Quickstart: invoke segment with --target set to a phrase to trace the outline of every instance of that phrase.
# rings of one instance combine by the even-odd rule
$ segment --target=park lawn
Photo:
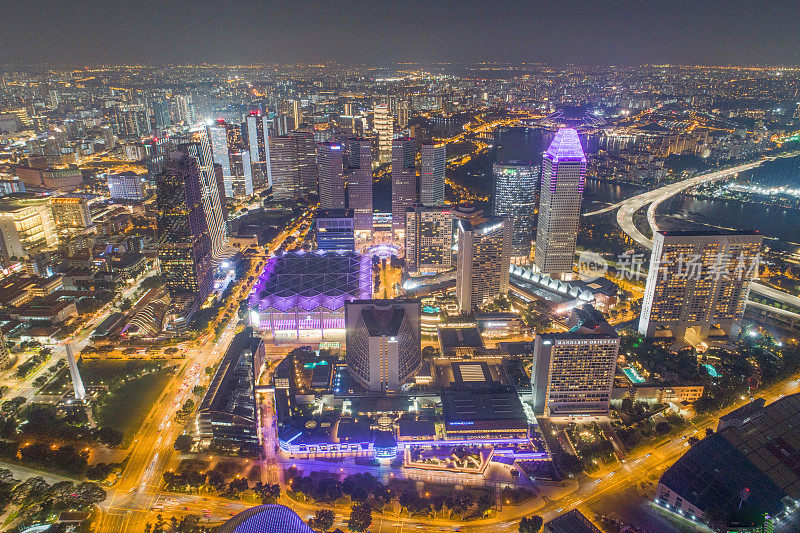
[[[80,360],[78,364],[81,377],[85,387],[91,387],[105,385],[112,387],[116,383],[145,371],[161,368],[165,364],[165,360],[113,360],[94,359],[90,360]],[[72,389],[68,367],[64,365],[40,390],[40,394],[62,394]]]
[[[123,446],[127,446],[131,441],[134,434],[141,425],[147,414],[160,396],[164,388],[172,376],[170,369],[163,369],[156,372],[152,372],[129,380],[115,388],[100,401],[96,411],[98,425],[110,427],[122,432],[124,436]]]

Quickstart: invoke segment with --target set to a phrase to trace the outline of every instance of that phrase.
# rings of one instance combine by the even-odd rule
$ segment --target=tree
[[[98,441],[108,447],[115,447],[120,445],[123,441],[123,434],[118,431],[108,427],[101,427],[96,434]]]
[[[174,446],[174,450],[184,453],[189,453],[194,443],[193,439],[190,435],[184,434],[180,434],[176,439]]]
[[[626,397],[622,399],[621,407],[621,411],[625,412],[626,413],[632,413],[633,411],[633,401],[630,397]]]
[[[656,432],[660,435],[665,435],[670,432],[671,427],[669,423],[665,421],[660,421],[655,427]]]
[[[542,517],[538,515],[535,515],[531,517],[523,517],[520,522],[519,529],[519,533],[538,533],[541,529],[543,525],[543,521]]]
[[[372,522],[372,515],[371,517],[372,510],[370,506],[365,503],[357,504],[352,507],[350,516],[347,521],[348,528],[356,532],[365,532]]]
[[[319,509],[314,517],[309,520],[309,526],[313,529],[320,532],[326,532],[333,526],[335,519],[335,513],[331,510],[323,509]]]

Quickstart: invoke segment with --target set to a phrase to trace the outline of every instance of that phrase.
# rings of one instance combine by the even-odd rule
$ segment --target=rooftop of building
[[[343,307],[345,302],[357,299],[366,299],[371,295],[372,283],[371,275],[372,267],[371,258],[354,252],[330,251],[309,253],[302,252],[288,252],[270,259],[259,277],[249,301],[249,305],[260,310],[272,308],[282,311],[297,308],[308,311],[321,307],[331,310],[337,310]]]
[[[560,128],[557,133],[546,152],[546,156],[554,162],[567,161],[578,161],[584,163],[587,161],[580,139],[576,130],[572,128]]]
[[[477,325],[473,325],[462,327],[439,327],[438,332],[439,342],[443,352],[448,349],[463,348],[482,348],[484,343]]]
[[[595,526],[581,513],[576,509],[574,509],[556,518],[545,524],[544,531],[548,533],[599,533],[602,531]]]
[[[691,448],[662,475],[660,482],[696,507],[704,511],[714,508],[730,513],[738,508],[743,496],[753,510],[774,515],[783,509],[783,498],[800,499],[800,425],[796,424],[800,416],[800,394],[792,394],[765,406],[759,402],[753,402],[729,414],[727,420],[741,420],[739,424],[731,425],[702,440]]]
[[[462,427],[466,429],[474,425],[487,424],[497,428],[506,427],[510,422],[513,427],[525,428],[528,423],[520,400],[516,392],[506,391],[475,391],[462,389],[449,391],[442,394],[442,401],[444,417],[448,426]]]
[[[255,418],[254,402],[242,401],[241,395],[253,395],[254,383],[246,382],[247,375],[240,372],[239,365],[240,360],[247,350],[253,353],[258,350],[259,344],[263,342],[259,337],[254,337],[252,328],[248,328],[234,336],[219,366],[199,407],[199,413],[215,411],[228,413],[248,418]]]

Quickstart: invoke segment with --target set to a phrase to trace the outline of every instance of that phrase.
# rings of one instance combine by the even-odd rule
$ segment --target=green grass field
[[[101,400],[96,410],[97,421],[99,425],[110,427],[124,433],[124,446],[129,444],[135,432],[141,425],[148,412],[159,397],[172,375],[171,369],[163,369],[156,372],[152,372],[140,377],[133,378],[118,386]]]

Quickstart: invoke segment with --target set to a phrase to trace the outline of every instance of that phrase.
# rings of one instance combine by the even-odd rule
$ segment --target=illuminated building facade
[[[422,144],[421,151],[420,190],[420,204],[427,206],[439,206],[444,205],[445,199],[445,180],[446,158],[446,149],[445,144]]]
[[[476,218],[458,221],[458,242],[456,288],[459,311],[463,314],[471,314],[473,310],[490,302],[499,296],[508,292],[512,233],[512,225],[510,219],[501,217],[494,217],[487,219]]]
[[[369,391],[388,393],[397,393],[401,385],[415,374],[421,363],[420,306],[419,301],[401,300],[358,300],[345,303],[345,320],[347,329],[345,358],[352,377]]]
[[[393,148],[392,141],[394,134],[394,120],[388,105],[376,105],[373,110],[373,129],[377,132],[378,142],[378,162],[382,164],[391,161]]]
[[[316,213],[315,222],[317,251],[354,251],[355,247],[355,237],[353,211],[341,209],[328,209],[326,210],[318,210]]]
[[[349,208],[353,210],[355,231],[363,235],[364,239],[369,239],[372,233],[373,201],[372,154],[372,147],[369,139],[357,138],[348,138],[345,143],[347,195]]]
[[[536,191],[536,185],[540,177],[540,167],[527,164],[493,164],[494,183],[493,206],[493,215],[510,217],[513,225],[512,248],[512,255],[515,263],[520,262],[525,263],[530,255],[532,242],[534,235],[534,223]]]
[[[416,206],[407,212],[406,217],[405,248],[405,260],[409,271],[422,273],[439,272],[453,269],[453,249],[455,236],[454,227],[454,218],[450,208]]]
[[[21,260],[27,256],[31,256],[47,248],[58,244],[58,236],[52,210],[46,201],[36,200],[5,200],[0,200],[0,252],[3,265],[9,266],[12,259]]]
[[[343,152],[341,143],[324,142],[317,145],[317,163],[319,171],[319,200],[321,209],[345,209],[345,183],[343,173]]]
[[[659,231],[655,233],[639,325],[639,332],[649,337],[656,336],[659,329],[668,329],[677,340],[683,340],[691,327],[701,339],[708,337],[711,328],[717,326],[727,335],[737,336],[752,282],[758,272],[757,262],[763,236],[749,232],[725,232]]]
[[[407,138],[392,140],[391,159],[392,187],[392,230],[394,238],[402,242],[405,230],[406,218],[406,213],[417,201],[417,182],[415,157],[416,153],[416,143],[414,139]]]
[[[48,201],[52,209],[54,221],[58,229],[80,229],[89,227],[92,223],[91,217],[86,199],[81,197],[51,197]]]
[[[541,272],[557,277],[573,271],[574,256],[587,161],[576,130],[569,128],[560,128],[547,150],[543,159],[535,254],[535,264]]]
[[[251,163],[252,180],[254,189],[260,189],[272,186],[272,177],[270,161],[269,140],[269,126],[270,122],[268,117],[256,112],[248,115],[245,120],[245,128]]]
[[[214,258],[220,258],[227,245],[227,222],[225,212],[223,208],[225,204],[225,194],[222,171],[220,166],[214,164],[211,146],[208,135],[198,132],[194,137],[197,141],[179,144],[177,149],[186,153],[195,160],[200,171],[202,203],[209,235],[211,240],[212,254]]]
[[[107,184],[109,189],[110,197],[116,200],[122,200],[139,201],[143,200],[145,195],[143,177],[133,172],[123,172],[121,173],[111,173],[107,175]]]
[[[548,333],[537,335],[535,340],[532,372],[533,406],[535,414],[553,418],[579,416],[602,416],[608,414],[619,347],[620,339],[616,332],[592,306],[586,305],[581,308],[575,308],[568,324],[571,329],[563,333]]]
[[[241,133],[241,126],[237,124],[229,124],[221,120],[208,128],[214,162],[222,166],[222,170],[226,197],[245,197],[253,194],[253,179],[252,174],[250,152],[244,148],[244,144]]]
[[[271,163],[273,182],[273,199],[278,200],[293,200],[317,190],[317,179],[316,148],[313,133],[296,131],[287,134],[269,138]]]
[[[169,152],[163,173],[156,177],[157,197],[156,201],[158,238],[158,251],[161,268],[162,277],[171,295],[191,293],[202,299],[210,291],[211,275],[212,243],[204,210],[201,172],[197,160],[184,151]]]
[[[251,322],[264,332],[272,334],[274,338],[340,338],[344,336],[344,306],[346,301],[368,298],[371,294],[372,282],[372,263],[370,257],[351,252],[319,251],[315,253],[291,252],[270,259],[258,279],[250,296]]]

